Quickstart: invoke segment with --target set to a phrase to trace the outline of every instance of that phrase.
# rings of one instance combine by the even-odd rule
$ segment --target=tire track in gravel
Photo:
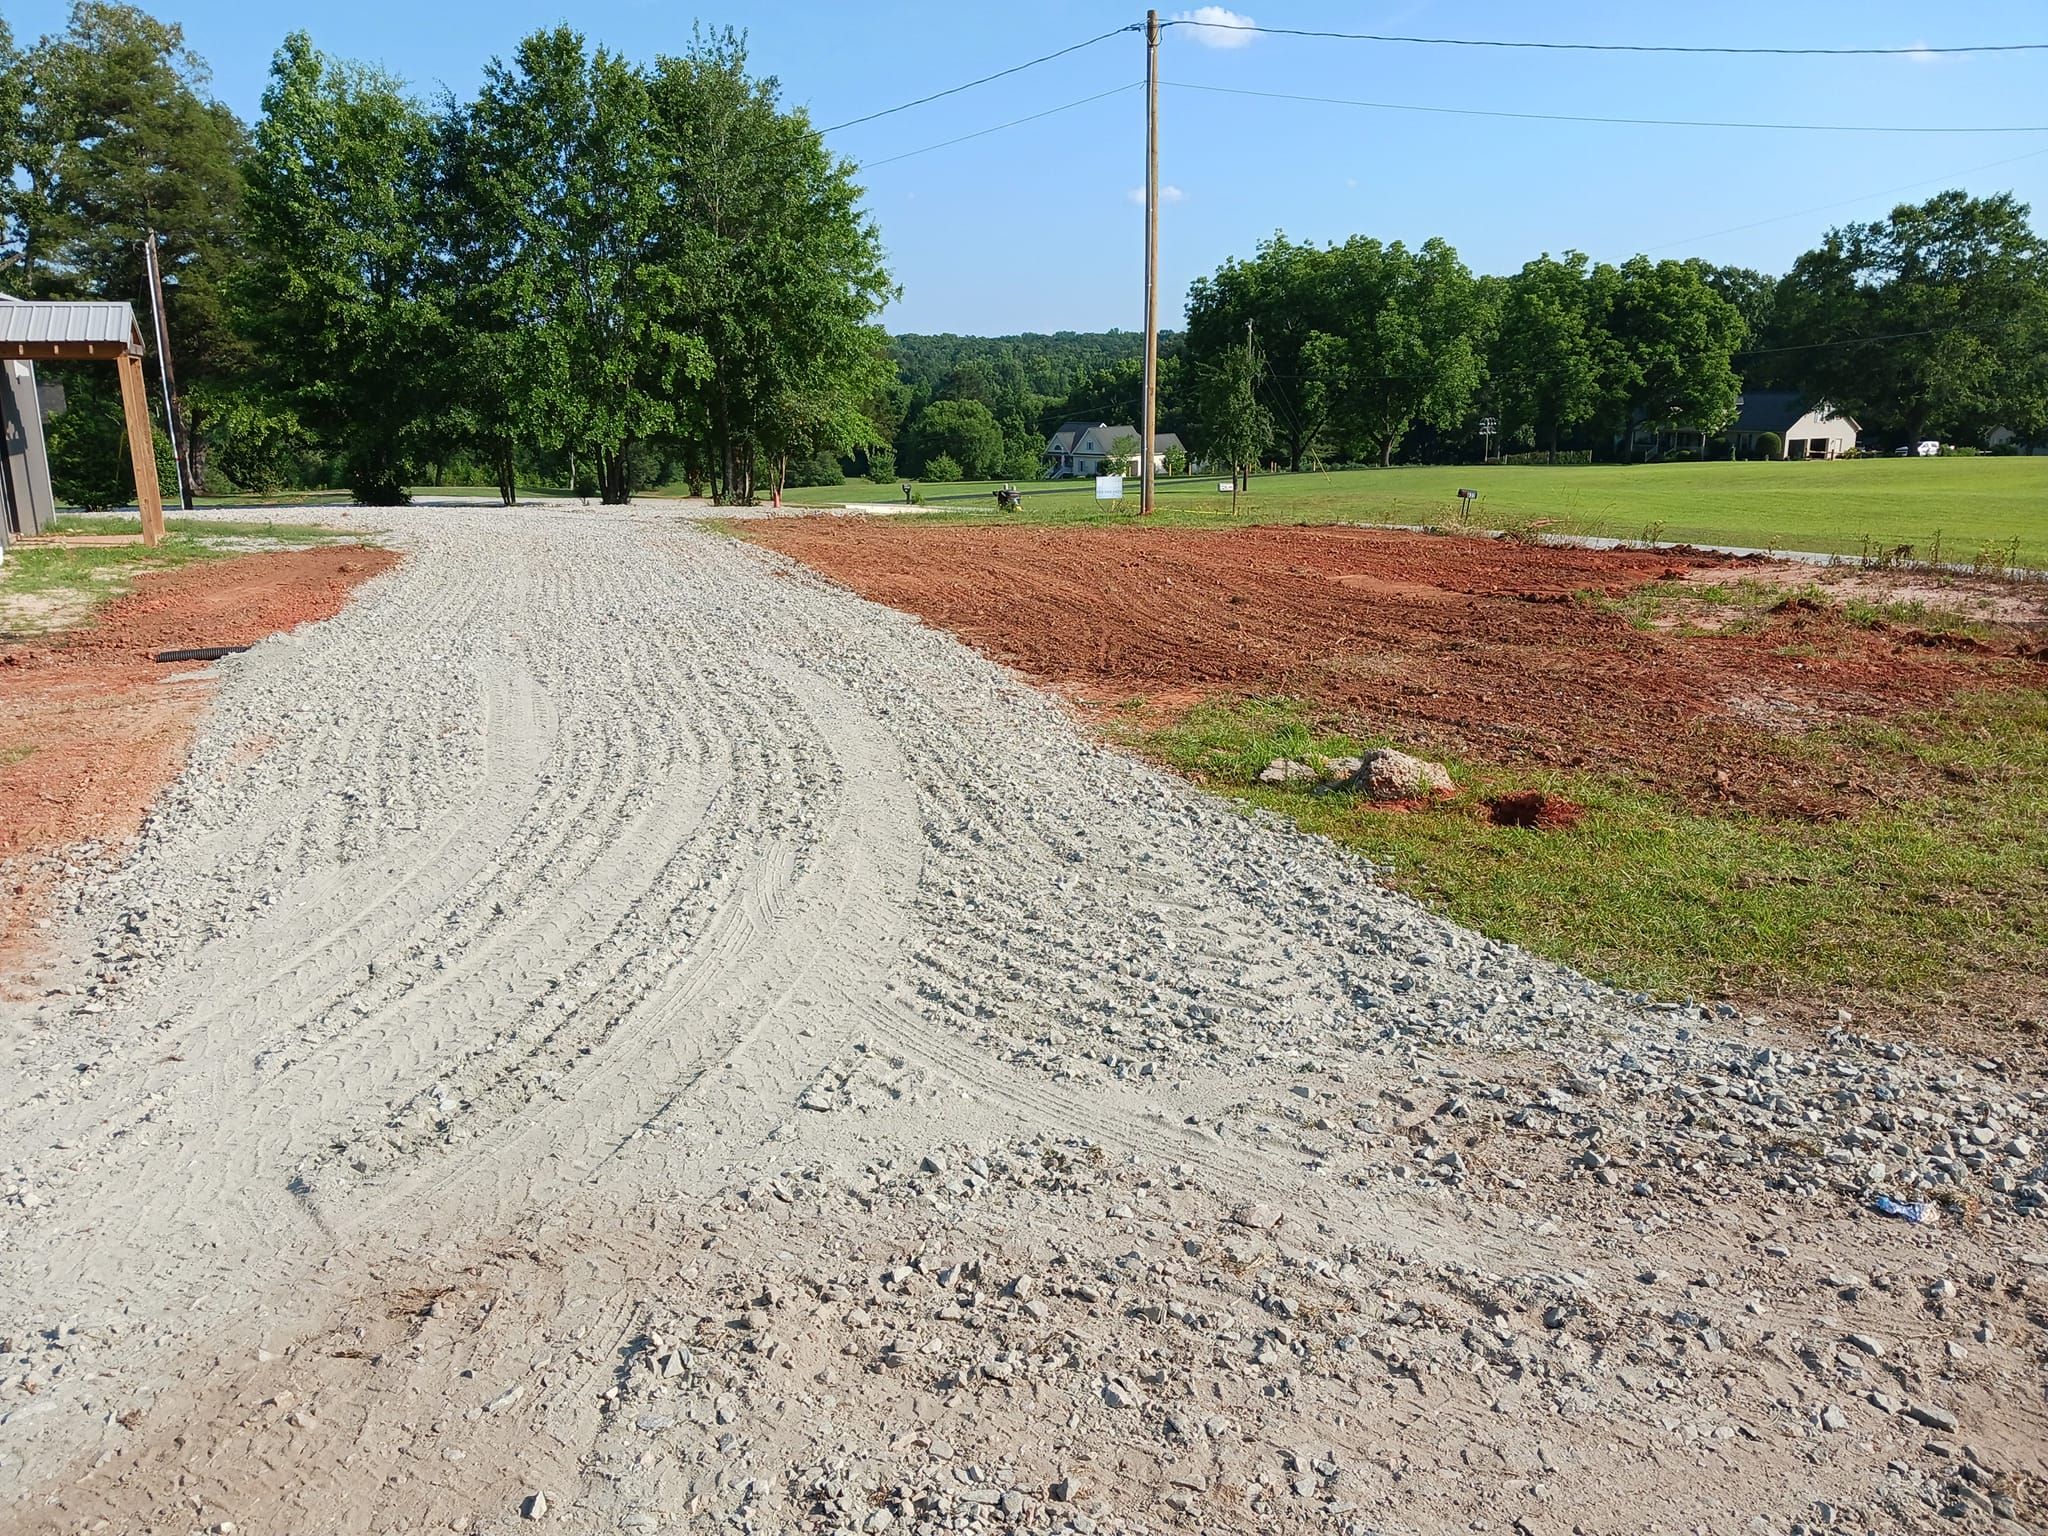
[[[160,984],[114,1009],[92,1074],[56,1095],[58,1057],[0,1124],[75,1214],[38,1223],[0,1261],[7,1288],[91,1317],[116,1306],[155,1341],[105,1362],[129,1382],[163,1381],[233,1343],[306,1327],[307,1301],[383,1264],[517,1231],[552,1212],[692,1199],[796,1157],[841,1167],[960,1140],[1049,1132],[1201,1168],[1205,1181],[1238,1197],[1329,1202],[1336,1187],[1291,1153],[1190,1128],[1289,1068],[1200,1069],[1185,1041],[1212,1016],[1309,1042],[1316,1019],[1350,1008],[1353,960],[1306,909],[1261,903],[1265,833],[1198,804],[1191,792],[1086,743],[1052,707],[948,640],[725,538],[609,513],[566,521],[411,514],[409,563],[341,619],[232,665],[194,766],[104,906],[130,890],[187,915]],[[1063,1035],[1077,1055],[1117,1055],[1121,1020],[1158,1041],[1176,1082],[1057,1079],[1047,1065],[1006,1060],[995,1035]],[[807,1090],[880,1056],[937,1089],[916,1105],[852,1118],[798,1108]],[[1355,1226],[1436,1253],[1499,1251],[1414,1201],[1350,1199]],[[284,709],[304,712],[287,754],[215,794],[205,775]],[[1429,925],[1374,895],[1383,947]],[[421,830],[348,829],[396,802]]]

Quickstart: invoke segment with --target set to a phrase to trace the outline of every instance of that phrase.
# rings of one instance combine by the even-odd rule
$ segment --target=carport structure
[[[152,427],[147,407],[142,368],[144,341],[132,305],[118,301],[18,301],[0,302],[0,363],[58,361],[111,361],[116,363],[144,545],[155,547],[164,537],[163,510],[158,482]]]

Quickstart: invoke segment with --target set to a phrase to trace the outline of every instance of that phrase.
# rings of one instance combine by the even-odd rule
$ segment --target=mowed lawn
[[[1159,518],[1177,525],[1355,521],[1445,526],[1460,522],[1459,487],[1480,491],[1469,521],[1476,527],[1853,555],[1911,547],[1912,559],[2048,566],[2048,457],[1879,458],[1822,462],[1720,462],[1648,465],[1407,467],[1256,476],[1235,518],[1216,480],[1164,482],[1159,493]],[[1017,513],[995,513],[992,482],[920,486],[924,514],[953,520],[1092,523],[1128,519],[1136,509],[1136,483],[1121,508],[1095,501],[1092,484],[1021,483],[1025,504]],[[791,506],[830,506],[853,502],[901,503],[899,486],[852,481],[843,486],[794,489],[784,497]]]

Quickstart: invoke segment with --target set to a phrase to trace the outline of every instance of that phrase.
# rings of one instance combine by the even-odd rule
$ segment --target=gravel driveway
[[[949,639],[731,538],[655,510],[425,508],[377,515],[408,558],[336,619],[232,657],[190,763],[125,863],[82,889],[42,995],[4,1015],[1,1222],[0,1523],[16,1529],[513,1530],[538,1517],[575,1530],[1212,1529],[1568,1530],[1837,1515],[1879,1528],[2028,1516],[2048,1435],[2039,1390],[2041,1069],[1859,1039],[1782,1041],[1763,1022],[1642,1008],[1382,891],[1362,862],[1094,745],[1060,709]],[[1902,1124],[2012,1188],[1933,1229],[1868,1216],[1857,1191]]]

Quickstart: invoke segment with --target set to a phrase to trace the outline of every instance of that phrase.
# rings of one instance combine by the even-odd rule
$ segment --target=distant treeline
[[[1576,252],[1536,258],[1508,277],[1474,275],[1441,239],[1413,248],[1363,237],[1321,247],[1277,237],[1191,286],[1186,333],[1162,338],[1160,425],[1219,463],[1239,452],[1288,465],[1477,459],[1482,421],[1493,423],[1492,449],[1578,457],[1626,457],[1638,422],[1696,444],[1728,431],[1743,391],[1790,390],[1841,409],[1882,443],[1937,437],[1974,445],[2000,427],[2026,442],[2048,437],[2048,248],[2009,194],[1978,199],[1953,190],[1875,221],[1833,230],[1782,277],[1696,260],[1593,262]],[[1027,474],[1029,437],[1066,418],[1135,423],[1141,390],[1140,335],[1115,331],[1102,336],[893,338],[901,418],[888,424],[903,468],[916,470],[941,453],[970,473]]]

